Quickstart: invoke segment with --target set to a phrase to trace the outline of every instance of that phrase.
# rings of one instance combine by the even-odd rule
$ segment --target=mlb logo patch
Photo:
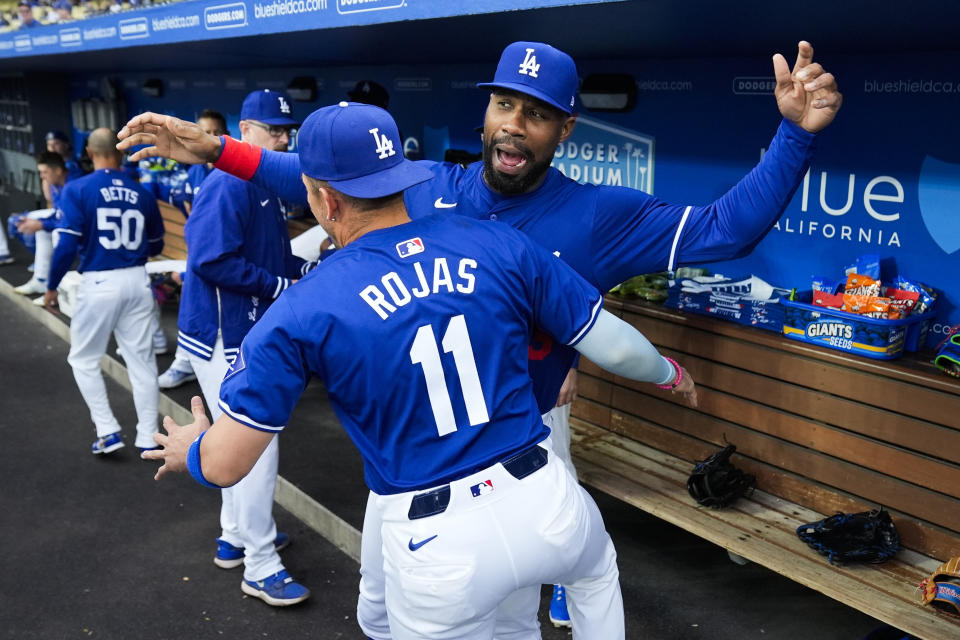
[[[399,257],[404,258],[424,252],[424,242],[418,237],[401,242],[396,245],[396,249]]]
[[[473,497],[478,497],[489,493],[493,491],[493,485],[491,480],[487,480],[470,487],[471,491]]]

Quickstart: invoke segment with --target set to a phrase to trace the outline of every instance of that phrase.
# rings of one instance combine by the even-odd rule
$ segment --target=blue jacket
[[[270,305],[291,283],[291,279],[299,279],[314,265],[292,255],[283,204],[276,196],[254,185],[217,170],[206,179],[194,203],[193,212],[184,226],[188,252],[187,265],[178,317],[178,344],[190,352],[204,359],[210,360],[219,332],[222,337],[226,360],[232,365],[244,336]]]

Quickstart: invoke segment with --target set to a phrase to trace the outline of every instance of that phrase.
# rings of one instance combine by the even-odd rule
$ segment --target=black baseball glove
[[[735,445],[731,444],[697,464],[687,481],[687,489],[692,498],[701,505],[717,508],[727,507],[738,498],[752,491],[755,485],[755,476],[747,474],[733,466],[728,460],[736,450]]]
[[[840,513],[816,522],[801,525],[797,530],[797,535],[813,549],[827,557],[831,564],[840,565],[850,562],[859,562],[882,563],[898,552],[900,548],[899,536],[889,514],[881,508],[872,511],[850,514]]]

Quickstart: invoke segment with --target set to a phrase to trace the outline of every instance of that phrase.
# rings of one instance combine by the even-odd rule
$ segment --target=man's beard
[[[542,178],[550,166],[552,158],[544,161],[534,161],[532,153],[525,146],[514,141],[507,137],[501,137],[499,140],[495,138],[483,147],[484,177],[485,181],[490,188],[499,193],[506,195],[518,195],[526,192]],[[509,143],[526,157],[528,165],[526,173],[516,175],[510,175],[496,171],[493,167],[493,154],[496,153],[495,146],[502,142]]]

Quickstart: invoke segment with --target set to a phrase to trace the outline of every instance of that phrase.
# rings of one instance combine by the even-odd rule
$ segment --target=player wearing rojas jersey
[[[832,121],[842,102],[833,77],[813,60],[813,48],[801,41],[792,73],[782,55],[774,55],[775,94],[783,121],[761,162],[725,195],[707,206],[671,205],[642,192],[625,188],[582,185],[566,178],[550,165],[557,145],[568,139],[575,125],[574,107],[578,81],[575,63],[565,54],[543,43],[517,42],[505,48],[496,72],[486,112],[483,137],[484,161],[464,169],[455,164],[423,162],[435,178],[406,190],[405,199],[412,216],[444,211],[476,218],[487,217],[508,223],[563,260],[603,292],[632,275],[675,268],[683,264],[729,259],[747,253],[777,220],[808,168],[817,133]],[[139,153],[168,155],[184,162],[218,160],[215,166],[269,188],[291,202],[303,202],[306,194],[299,179],[299,159],[295,156],[276,154],[239,144],[233,139],[207,137],[194,125],[149,112],[133,118],[122,131],[121,149],[138,144],[154,145]],[[539,406],[553,432],[553,446],[569,465],[569,405],[553,409],[575,355],[574,350],[541,338],[531,348],[530,372]],[[379,606],[383,589],[361,588],[359,619],[374,619],[364,630],[377,640],[390,636]],[[537,633],[535,617],[528,620],[530,634]],[[370,564],[364,559],[362,573],[367,577]],[[561,404],[571,401],[568,393]]]
[[[508,226],[450,216],[429,216],[410,221],[400,191],[431,177],[430,172],[402,158],[396,125],[385,111],[373,106],[345,102],[313,112],[299,130],[300,154],[312,212],[341,249],[277,301],[244,339],[240,355],[222,383],[219,405],[224,413],[210,429],[198,397],[191,402],[196,422],[183,428],[165,420],[169,435],[156,437],[165,450],[145,453],[145,458],[165,461],[156,477],[187,469],[203,485],[229,484],[244,475],[276,432],[282,431],[311,376],[322,379],[340,421],[363,456],[365,475],[382,528],[387,607],[393,640],[493,639],[497,606],[518,590],[535,589],[547,581],[563,580],[576,596],[575,622],[584,637],[623,640],[625,631],[615,552],[597,507],[550,450],[526,367],[528,338],[535,325],[623,376],[667,385],[696,402],[690,375],[662,356],[637,331],[602,309],[602,295],[559,260]]]
[[[47,307],[54,305],[58,298],[57,287],[80,249],[81,256],[77,270],[83,275],[70,327],[71,343],[68,358],[80,391],[89,409],[98,437],[91,447],[94,454],[105,454],[123,447],[121,428],[110,407],[100,367],[111,333],[115,336],[126,363],[138,419],[136,446],[145,449],[156,447],[152,437],[157,430],[157,408],[158,400],[157,369],[152,347],[152,336],[156,328],[153,297],[144,264],[149,256],[158,254],[163,248],[164,228],[155,198],[120,170],[120,157],[113,144],[114,133],[108,129],[98,129],[90,134],[87,148],[95,168],[94,174],[68,182],[58,200],[64,217],[59,230],[60,238],[54,251],[44,301]]]

